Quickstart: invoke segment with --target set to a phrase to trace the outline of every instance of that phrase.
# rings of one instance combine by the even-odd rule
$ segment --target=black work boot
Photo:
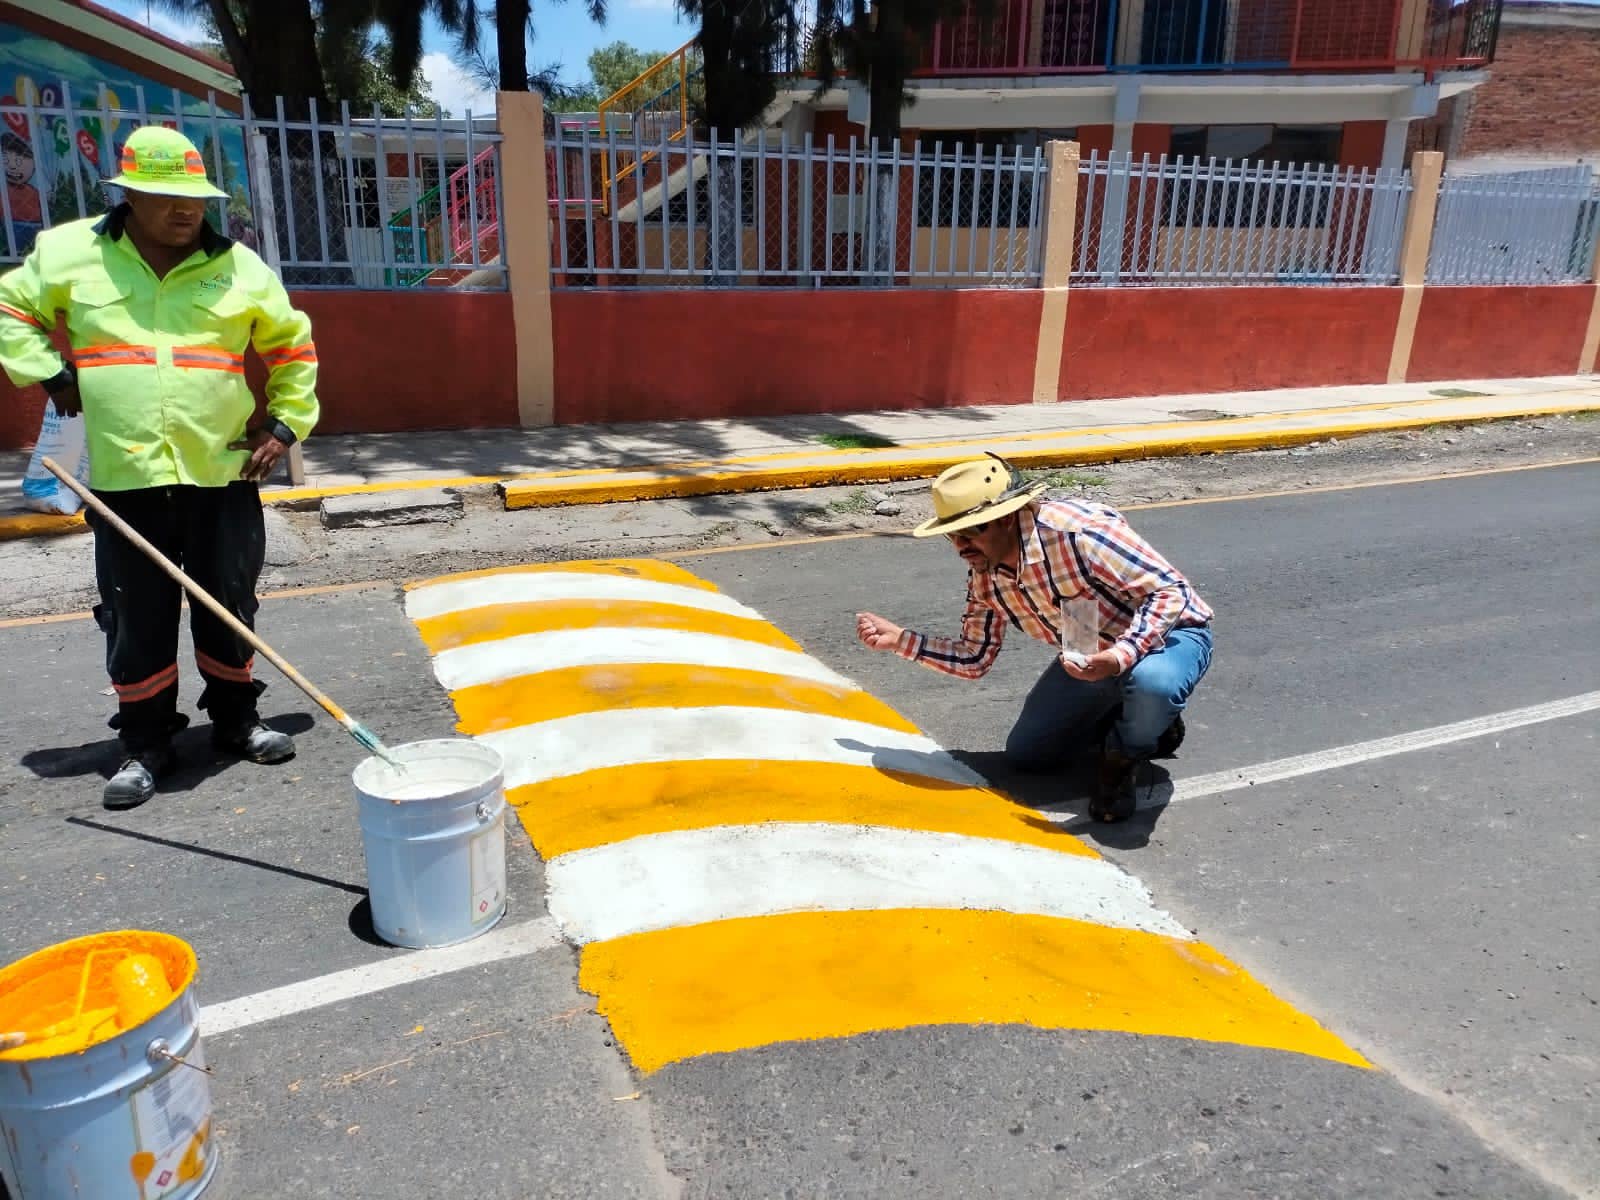
[[[1183,743],[1186,735],[1186,728],[1183,717],[1179,714],[1158,739],[1153,758],[1173,758]]]
[[[1132,816],[1136,808],[1135,778],[1139,762],[1116,750],[1108,748],[1103,754],[1088,812],[1094,820],[1105,823],[1121,822]]]
[[[170,773],[176,764],[176,754],[170,745],[162,745],[130,754],[107,783],[103,793],[103,806],[111,810],[124,810],[136,807],[149,800],[154,794],[157,780]]]
[[[279,764],[295,756],[295,743],[289,735],[272,729],[260,721],[256,720],[245,725],[228,727],[213,726],[212,743],[216,749],[258,764]]]

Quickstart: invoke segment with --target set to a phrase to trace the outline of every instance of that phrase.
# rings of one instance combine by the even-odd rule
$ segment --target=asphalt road
[[[1288,1053],[1122,1034],[1049,1032],[1012,1026],[918,1028],[694,1058],[639,1077],[576,982],[576,954],[563,945],[207,1035],[223,1163],[216,1196],[911,1196],[1522,1197],[1600,1194],[1600,1146],[1593,1119],[1600,1082],[1600,947],[1594,911],[1596,714],[1588,714],[1146,810],[1127,828],[1082,831],[1151,889],[1158,904],[1378,1064],[1369,1072]],[[1581,466],[1442,482],[1132,512],[1135,524],[1191,576],[1219,612],[1217,661],[1191,709],[1190,738],[1170,775],[1182,779],[1570,697],[1600,689],[1599,467]],[[265,696],[263,713],[300,734],[301,756],[278,769],[213,763],[199,726],[183,742],[191,767],[151,804],[125,815],[98,808],[102,772],[114,766],[97,633],[84,620],[0,627],[0,653],[12,697],[0,716],[0,961],[73,935],[131,926],[169,930],[197,947],[204,1004],[404,958],[364,925],[364,869],[348,775],[360,752],[281,680]],[[879,538],[794,544],[683,561],[985,769],[1047,652],[1018,638],[984,682],[962,685],[854,645],[851,614],[866,606],[920,628],[948,627],[959,608],[962,569],[943,544]],[[292,661],[391,741],[448,734],[454,717],[392,587],[267,602],[261,628]],[[530,849],[512,843],[509,915],[485,943],[543,921],[542,871]],[[1003,779],[1019,797],[1069,816],[1081,809],[1079,780]]]

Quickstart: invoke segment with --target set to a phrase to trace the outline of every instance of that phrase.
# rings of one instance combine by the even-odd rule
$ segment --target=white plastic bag
[[[47,401],[39,437],[23,477],[22,490],[25,507],[41,512],[72,515],[82,507],[78,497],[42,465],[42,459],[47,456],[87,487],[89,474],[89,462],[83,416],[65,417],[59,414],[52,401]]]

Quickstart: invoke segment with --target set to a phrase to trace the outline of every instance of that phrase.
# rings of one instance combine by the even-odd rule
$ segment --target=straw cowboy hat
[[[145,125],[129,134],[122,151],[120,174],[103,182],[109,185],[146,193],[199,199],[228,198],[228,194],[209,183],[203,158],[192,142],[178,131],[157,125]]]
[[[960,463],[944,471],[931,485],[935,517],[913,529],[914,536],[927,537],[954,532],[994,520],[1023,508],[1046,490],[1045,483],[1028,485],[1005,460],[989,452],[985,458]]]

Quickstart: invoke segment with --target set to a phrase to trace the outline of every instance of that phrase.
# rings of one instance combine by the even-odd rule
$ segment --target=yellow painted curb
[[[1547,404],[1475,414],[1327,424],[1300,429],[1244,431],[1237,426],[1254,422],[1448,402],[1431,399],[1228,418],[1208,422],[1154,423],[1087,427],[1069,432],[1024,434],[925,443],[908,448],[904,459],[876,458],[882,450],[819,450],[681,463],[665,469],[678,473],[641,477],[652,468],[634,467],[408,479],[262,491],[263,505],[290,505],[341,496],[437,488],[500,487],[507,510],[929,478],[1000,441],[1012,444],[1070,440],[1073,444],[1014,450],[1006,456],[1018,466],[1038,468],[1094,464],[1138,459],[1287,447],[1332,437],[1597,411],[1592,398],[1561,405]],[[87,528],[83,516],[22,513],[0,517],[0,541],[78,533]],[[1140,437],[1176,429],[1194,430],[1194,436],[1169,440]]]
[[[1016,440],[1002,437],[949,444],[949,451],[918,453],[914,447],[906,458],[859,461],[862,455],[882,452],[837,451],[822,461],[739,470],[721,470],[640,477],[639,469],[624,469],[633,477],[551,481],[527,480],[508,481],[500,484],[506,510],[863,483],[889,482],[932,477],[989,445]],[[1083,431],[1060,435],[1067,445],[1012,450],[1006,457],[1018,467],[1037,468],[1095,464],[1128,460],[1289,447],[1334,437],[1594,411],[1593,400],[1569,404],[1536,406],[1467,415],[1402,417],[1397,419],[1335,422],[1299,428],[1237,430],[1240,418],[1196,424],[1194,437],[1140,439],[1140,433],[1174,426],[1121,426],[1116,437],[1109,430]]]
[[[25,538],[58,536],[80,532],[88,528],[82,513],[67,515],[28,512],[10,515],[0,516],[0,541],[16,540]]]

